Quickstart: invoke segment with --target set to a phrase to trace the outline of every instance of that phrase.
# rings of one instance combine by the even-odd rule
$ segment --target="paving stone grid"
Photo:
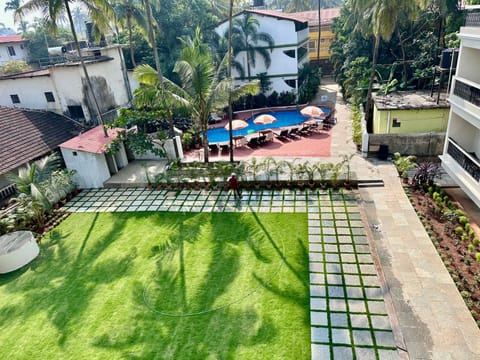
[[[354,193],[350,192],[330,192],[326,190],[303,191],[285,190],[270,190],[244,192],[242,201],[236,202],[233,198],[233,194],[222,191],[189,190],[175,191],[128,188],[126,189],[103,189],[83,191],[65,206],[65,210],[73,212],[119,212],[142,211],[211,212],[261,212],[308,213],[308,231],[310,270],[310,291],[311,345],[312,359],[399,359],[377,272],[372,257]]]

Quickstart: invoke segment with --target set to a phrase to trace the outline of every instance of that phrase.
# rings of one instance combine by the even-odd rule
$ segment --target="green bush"
[[[467,246],[469,252],[473,253],[474,251],[474,245],[473,244],[469,244],[468,247]]]
[[[477,252],[475,255],[476,261],[480,263],[480,252]]]
[[[455,232],[458,236],[459,235],[463,234],[464,231],[462,227],[459,226],[455,228]]]
[[[469,222],[468,218],[465,216],[459,216],[459,223],[463,226],[467,223]]]

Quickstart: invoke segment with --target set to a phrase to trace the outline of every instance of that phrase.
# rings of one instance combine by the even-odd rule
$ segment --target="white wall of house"
[[[104,182],[110,178],[110,174],[105,156],[105,154],[98,154],[63,148],[61,148],[62,155],[66,165],[69,170],[75,170],[74,180],[78,185],[78,187],[83,189],[88,188],[99,188],[103,187]]]
[[[19,77],[4,79],[0,79],[0,105],[7,106],[14,106],[31,109],[50,110],[62,114],[69,114],[68,106],[81,106],[86,120],[90,121],[95,112],[91,101],[92,110],[89,110],[89,106],[86,98],[82,81],[84,74],[80,65],[65,64],[58,64],[40,72],[32,72],[31,77]],[[101,49],[103,56],[110,56],[112,60],[89,63],[86,63],[88,71],[94,87],[97,100],[103,113],[116,108],[127,105],[129,101],[125,78],[121,69],[121,62],[118,51],[118,46],[113,46]],[[44,92],[52,92],[55,102],[47,102]],[[13,104],[10,95],[17,94],[21,103]]]
[[[27,49],[25,45],[26,42],[14,42],[10,43],[4,43],[0,44],[0,66],[2,66],[9,61],[16,60],[22,60],[26,61],[28,58],[28,54]]]
[[[456,74],[452,81],[450,96],[449,100],[451,107],[444,151],[440,157],[442,161],[442,166],[451,177],[480,208],[480,105],[478,101],[478,93],[480,89],[480,76],[478,70],[478,60],[480,56],[480,27],[461,27],[459,35],[461,41]]]
[[[262,57],[258,53],[255,58],[255,67],[251,67],[250,72],[252,77],[260,73],[266,72],[270,79],[271,83],[271,91],[275,91],[279,93],[285,91],[295,91],[298,86],[298,69],[304,64],[308,62],[308,50],[299,62],[298,55],[298,47],[307,46],[309,37],[308,27],[297,32],[295,28],[294,20],[280,19],[273,16],[263,15],[253,13],[252,16],[259,21],[258,32],[264,32],[270,34],[274,41],[274,48],[270,55],[271,59],[271,63],[268,69]],[[245,71],[245,76],[248,76],[246,53],[241,51],[235,58],[243,67]],[[228,22],[224,22],[217,27],[216,31],[219,35],[223,36],[228,29]],[[292,87],[285,83],[285,80],[294,80],[296,85]],[[295,52],[295,57],[288,56],[285,52],[290,50]],[[233,77],[239,77],[239,73],[233,69]],[[258,42],[258,46],[267,46],[267,43]],[[238,17],[245,16],[241,12]],[[242,82],[238,79],[237,82]]]

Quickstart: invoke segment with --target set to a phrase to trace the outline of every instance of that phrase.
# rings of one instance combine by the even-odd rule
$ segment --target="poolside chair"
[[[297,127],[293,127],[295,128],[291,128],[288,132],[287,136],[290,138],[294,138],[294,139],[298,137],[299,134],[298,133],[299,128]]]
[[[259,145],[263,145],[266,141],[266,135],[262,135],[258,137],[258,141]]]
[[[238,137],[234,139],[235,141],[235,147],[242,147],[246,145],[247,145],[248,141],[246,137],[242,136],[243,137]]]
[[[219,150],[219,148],[217,144],[215,143],[213,143],[208,145],[209,149],[210,152],[213,153],[217,153]]]
[[[247,145],[252,148],[255,148],[259,146],[260,145],[259,140],[259,138],[257,137],[251,137],[248,141]]]
[[[289,131],[289,129],[280,129],[282,130],[278,133],[279,132],[273,132],[276,137],[280,139],[286,139],[288,135]]]
[[[225,144],[220,144],[220,149],[222,154],[228,153],[229,151],[229,144],[227,143],[223,143]]]

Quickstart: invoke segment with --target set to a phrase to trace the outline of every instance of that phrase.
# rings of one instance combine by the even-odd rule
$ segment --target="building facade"
[[[61,61],[38,70],[8,76],[0,77],[0,105],[14,107],[30,109],[47,110],[68,116],[74,119],[96,124],[96,111],[92,96],[87,89],[86,81],[83,70],[77,56],[73,54],[66,54]],[[103,48],[83,49],[85,56],[85,62],[93,87],[93,91],[101,112],[107,120],[115,117],[117,109],[127,105],[131,100],[131,86],[126,72],[123,66],[121,49],[119,45],[112,45]]]
[[[27,61],[28,57],[28,52],[26,46],[28,40],[24,39],[19,35],[11,35],[7,36],[0,36],[0,67],[5,65],[7,62],[16,60],[17,61]]]
[[[278,93],[286,91],[297,93],[298,87],[298,73],[300,68],[309,61],[308,54],[308,25],[306,21],[301,21],[293,15],[271,10],[245,10],[235,15],[234,18],[245,16],[249,14],[259,21],[258,32],[268,33],[274,39],[274,46],[270,54],[271,60],[271,65],[267,67],[262,57],[257,55],[255,61],[255,66],[251,66],[251,79],[257,78],[257,74],[266,73],[267,77],[271,83],[271,88],[270,92],[275,91]],[[246,52],[242,51],[236,56],[235,60],[240,63],[247,74]],[[218,25],[215,31],[222,37],[228,30],[228,20]],[[246,77],[242,79],[236,69],[232,69],[233,76],[237,82],[247,81]],[[267,44],[258,42],[258,46],[267,47]]]
[[[443,168],[472,200],[480,207],[480,82],[480,73],[478,69],[480,54],[480,13],[467,13],[466,27],[462,27],[458,35],[461,39],[456,74],[453,78],[450,94],[450,99],[451,108],[444,149],[441,159]]]
[[[331,67],[330,62],[331,53],[330,52],[330,46],[333,41],[335,36],[332,30],[332,25],[335,18],[340,16],[340,8],[329,8],[327,9],[321,9],[320,16],[320,22],[319,19],[318,10],[306,11],[302,12],[292,13],[294,15],[300,20],[307,21],[309,29],[309,43],[308,47],[309,53],[309,61],[316,63],[320,62],[323,67]],[[318,40],[320,34],[320,52],[318,52]]]

